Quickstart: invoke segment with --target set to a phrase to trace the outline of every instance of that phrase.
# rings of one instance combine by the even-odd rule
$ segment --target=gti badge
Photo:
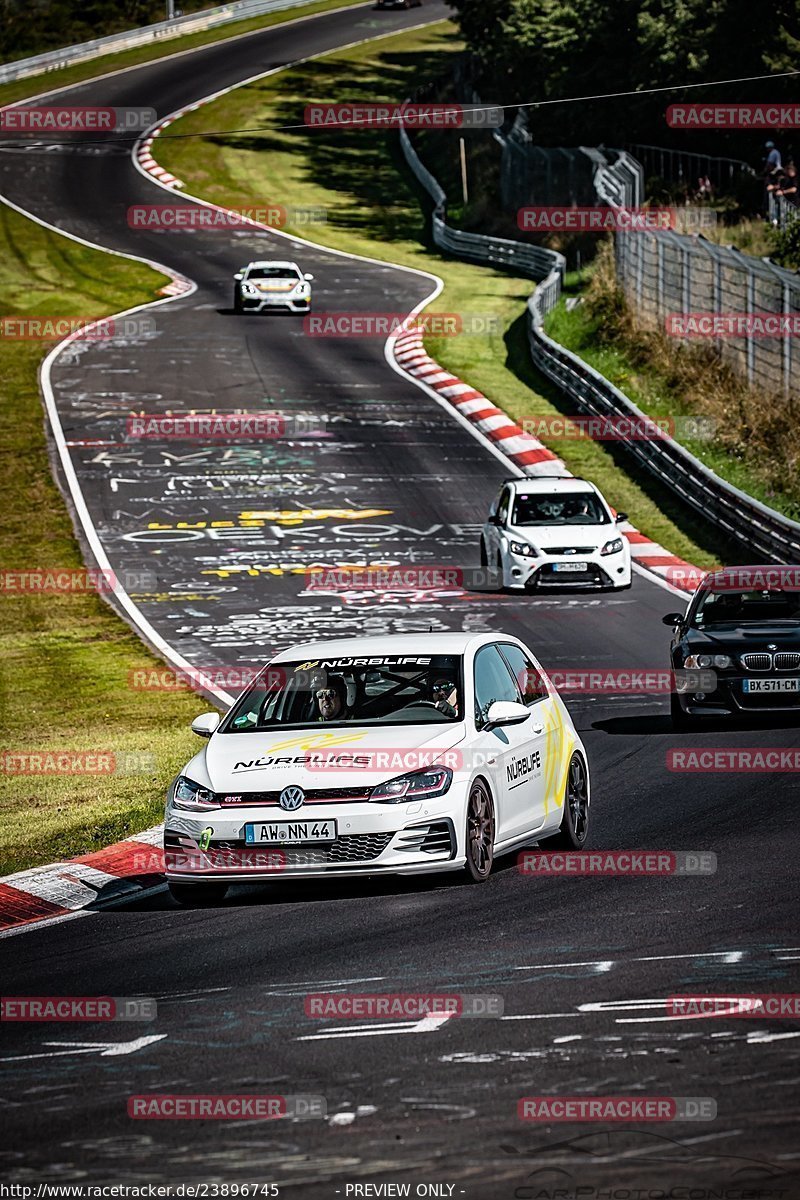
[[[280,794],[278,802],[281,808],[288,811],[293,811],[299,808],[303,804],[305,797],[303,789],[298,786],[288,786]]]

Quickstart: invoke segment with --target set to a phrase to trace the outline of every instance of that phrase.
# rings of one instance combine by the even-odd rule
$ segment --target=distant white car
[[[580,849],[587,839],[590,797],[587,755],[566,708],[526,645],[509,635],[456,633],[363,638],[299,645],[276,656],[221,721],[215,711],[196,718],[191,728],[209,741],[171,785],[167,798],[164,839],[166,874],[171,894],[182,903],[212,903],[222,898],[230,883],[257,880],[464,871],[476,883],[488,879],[495,855],[533,841],[548,847]]]
[[[628,540],[616,527],[628,518],[626,512],[614,515],[596,485],[575,477],[516,477],[504,482],[483,528],[480,549],[482,565],[496,568],[505,588],[532,590],[557,587],[623,590],[631,586],[631,558]]]
[[[266,309],[284,308],[294,312],[311,312],[311,293],[310,282],[314,279],[311,273],[303,273],[297,263],[286,261],[253,261],[234,275],[233,307],[236,313],[260,312]]]

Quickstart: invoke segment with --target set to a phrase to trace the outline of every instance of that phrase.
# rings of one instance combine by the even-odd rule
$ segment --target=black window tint
[[[530,705],[549,695],[539,672],[521,648],[515,645],[502,643],[501,650],[513,673],[525,704]]]
[[[474,665],[475,695],[475,720],[479,728],[486,723],[489,707],[496,701],[520,702],[520,695],[510,671],[495,645],[482,647],[476,655]]]

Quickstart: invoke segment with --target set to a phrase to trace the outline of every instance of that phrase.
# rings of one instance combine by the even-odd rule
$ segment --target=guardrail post
[[[782,371],[783,392],[786,397],[790,398],[790,383],[792,375],[792,345],[793,339],[791,335],[783,337]],[[791,310],[791,291],[788,282],[784,282],[782,290],[782,301],[783,313],[788,317]]]
[[[746,350],[747,372],[748,383],[752,385],[755,375],[755,339],[751,336],[746,337]],[[747,312],[748,318],[753,315],[755,307],[755,275],[751,272],[747,272],[747,287],[746,291],[747,299]]]

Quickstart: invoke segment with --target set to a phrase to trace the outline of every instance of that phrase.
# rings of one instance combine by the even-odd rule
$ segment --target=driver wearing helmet
[[[350,715],[347,709],[347,693],[345,683],[342,677],[338,675],[329,675],[326,684],[315,691],[314,696],[317,712],[317,720],[322,722],[346,719]]]
[[[457,691],[455,683],[451,680],[444,678],[439,678],[433,683],[431,691],[432,698],[438,711],[449,717],[455,717],[457,713]]]

